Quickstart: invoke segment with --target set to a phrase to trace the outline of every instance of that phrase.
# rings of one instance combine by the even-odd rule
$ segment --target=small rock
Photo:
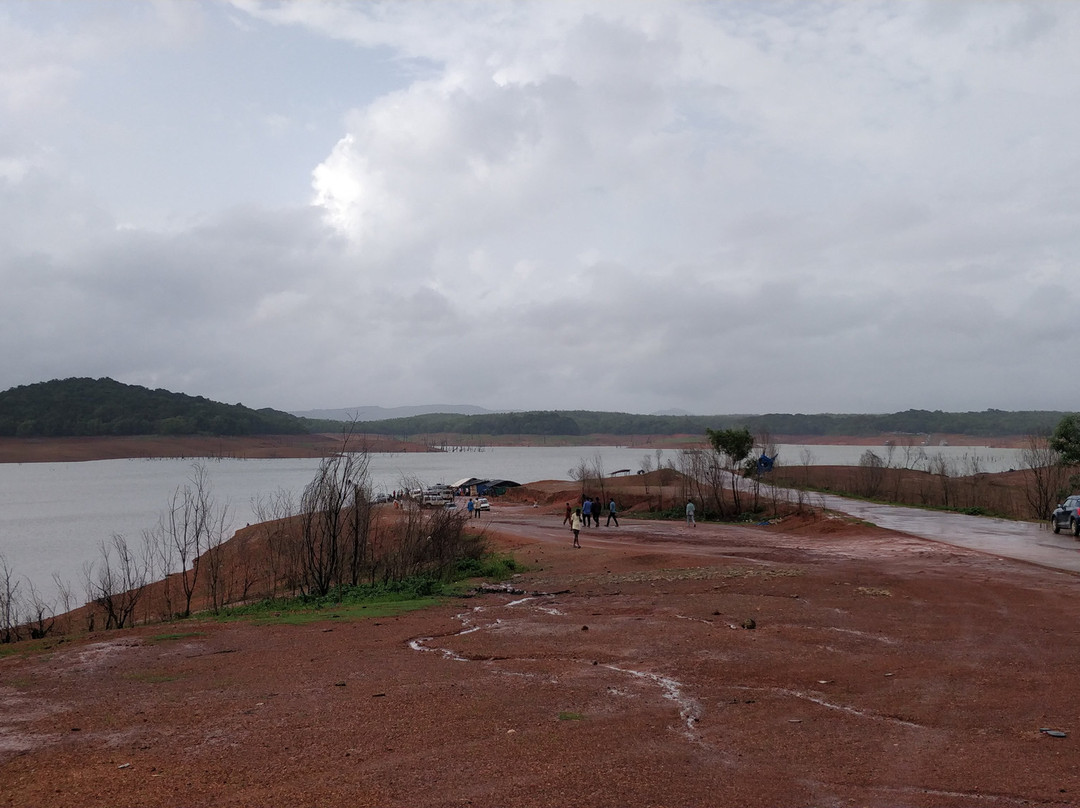
[[[587,631],[589,630],[587,625],[583,625],[581,630],[583,631]]]
[[[745,629],[752,630],[756,629],[756,623],[754,619],[748,618],[742,622],[741,626]]]

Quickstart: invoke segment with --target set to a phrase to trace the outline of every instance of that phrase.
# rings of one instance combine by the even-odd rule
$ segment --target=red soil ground
[[[291,625],[226,624],[206,619],[99,634],[0,659],[0,806],[621,806],[1067,806],[1080,804],[1080,682],[1074,672],[1080,653],[1078,577],[821,516],[803,515],[766,528],[622,519],[619,527],[587,529],[577,551],[561,521],[561,491],[538,492],[551,505],[497,505],[481,522],[489,538],[530,567],[510,583],[525,594],[487,593],[397,617]]]

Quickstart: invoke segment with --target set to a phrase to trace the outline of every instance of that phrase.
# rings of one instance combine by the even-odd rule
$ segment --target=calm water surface
[[[82,596],[82,569],[86,563],[97,560],[99,543],[119,533],[132,541],[140,540],[143,531],[154,528],[176,489],[188,483],[195,461],[188,459],[130,459],[71,463],[0,464],[0,551],[19,578],[26,577],[51,597],[53,572],[73,585],[76,596]],[[511,479],[523,483],[546,479],[570,479],[570,470],[585,460],[592,464],[598,455],[606,472],[627,468],[637,472],[646,456],[655,467],[656,453],[643,448],[593,447],[492,447],[483,450],[437,453],[371,454],[370,473],[376,491],[389,491],[415,480],[421,484],[450,483],[467,477]],[[230,506],[231,531],[254,521],[254,501],[288,490],[296,501],[319,465],[316,459],[251,460],[203,459],[215,499]],[[783,445],[778,462],[788,465],[852,465],[868,447],[884,457],[885,447],[807,446]],[[1018,451],[977,447],[931,447],[927,453],[943,453],[961,474],[975,457],[981,471],[998,471],[1019,466]],[[661,461],[677,460],[678,451],[664,450]],[[903,463],[898,451],[893,463]]]

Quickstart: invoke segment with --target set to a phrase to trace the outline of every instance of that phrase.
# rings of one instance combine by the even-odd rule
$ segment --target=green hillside
[[[0,436],[38,437],[150,435],[215,435],[300,434],[308,431],[302,420],[290,414],[270,409],[253,410],[240,404],[227,405],[204,398],[120,383],[111,379],[70,378],[15,387],[0,393]]]

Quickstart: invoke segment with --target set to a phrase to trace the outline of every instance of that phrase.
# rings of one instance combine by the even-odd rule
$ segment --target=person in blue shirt
[[[592,512],[592,503],[590,498],[585,498],[581,510],[584,524],[587,528],[589,526]]]
[[[619,525],[616,513],[616,503],[613,497],[608,504],[608,514],[606,526],[610,526],[611,522],[614,521],[617,528]]]

